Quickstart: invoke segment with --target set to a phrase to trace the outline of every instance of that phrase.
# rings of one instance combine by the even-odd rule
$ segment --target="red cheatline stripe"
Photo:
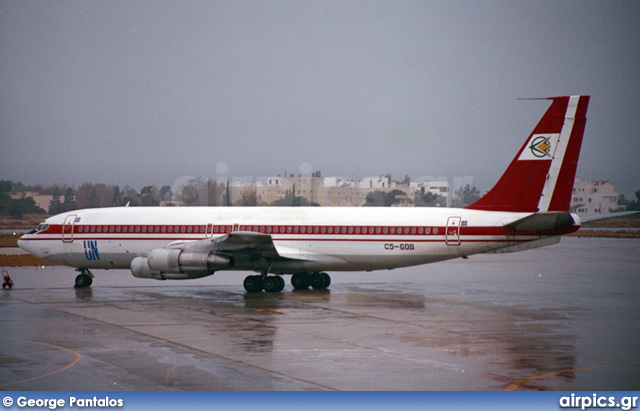
[[[273,241],[305,241],[328,242],[401,242],[412,243],[443,242],[446,240],[443,234],[440,238],[426,239],[379,238],[356,238],[291,238],[273,237]],[[167,238],[169,237],[87,237],[76,234],[73,239],[75,241],[89,241],[93,240],[112,241],[175,241],[179,240],[194,241],[206,239],[202,237],[193,238],[177,237]],[[461,236],[460,241],[465,243],[480,242],[524,242],[536,239],[531,236],[521,236],[527,238],[509,238],[467,239]],[[60,241],[59,237],[51,238],[37,238],[26,238],[22,241]],[[457,241],[458,237],[448,238]]]
[[[251,231],[271,235],[296,235],[301,234],[311,236],[339,235],[344,236],[405,236],[409,237],[422,236],[432,236],[445,235],[446,227],[440,226],[436,227],[416,226],[283,226],[261,225],[240,226],[240,231]],[[230,233],[230,228],[205,233],[202,229],[206,226],[152,226],[128,225],[108,226],[100,225],[100,227],[109,227],[109,229],[101,232],[90,231],[90,226],[82,225],[71,231],[67,230],[64,234],[69,236],[92,235],[110,235],[114,236],[131,234],[152,236],[181,235],[206,235],[226,234]],[[454,227],[461,236],[513,236],[513,230],[502,227],[489,226],[475,227]],[[52,225],[46,230],[42,231],[36,234],[62,234],[62,225]],[[533,235],[548,234],[545,232],[537,232],[533,230],[525,231],[519,230],[517,235]],[[549,235],[565,233],[557,230],[549,230]],[[182,231],[181,227],[192,227],[192,232]],[[574,231],[573,227],[566,227],[567,232]],[[147,228],[146,232],[141,232],[141,227]],[[167,227],[173,227],[170,232]],[[122,237],[115,237],[115,239],[122,239]],[[222,228],[231,226],[218,226]],[[81,226],[83,231],[78,231]],[[330,228],[332,232],[328,232]]]

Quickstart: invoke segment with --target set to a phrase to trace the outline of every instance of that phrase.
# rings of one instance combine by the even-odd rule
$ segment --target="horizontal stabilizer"
[[[536,213],[510,223],[503,226],[517,232],[522,231],[532,231],[536,232],[554,230],[570,227],[577,223],[569,212],[546,212],[544,213]]]
[[[556,244],[560,242],[561,236],[553,236],[540,239],[535,241],[527,242],[501,248],[487,252],[485,254],[497,254],[510,253],[522,251]]]
[[[581,217],[582,222],[596,221],[601,220],[618,217],[627,216],[640,213],[640,211],[625,211],[623,212],[618,212],[591,216]]]

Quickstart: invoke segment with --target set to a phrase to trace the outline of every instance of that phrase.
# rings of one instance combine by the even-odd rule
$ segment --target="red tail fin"
[[[486,195],[466,208],[472,209],[498,211],[523,212],[568,211],[586,120],[586,113],[590,96],[564,96],[548,98],[553,102],[498,182]]]

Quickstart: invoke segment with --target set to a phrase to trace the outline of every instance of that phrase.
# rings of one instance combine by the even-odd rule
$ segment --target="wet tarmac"
[[[162,281],[134,279],[127,270],[97,271],[92,288],[75,290],[72,286],[75,274],[69,267],[8,268],[16,286],[0,293],[0,390],[506,390],[639,390],[640,382],[640,240],[565,238],[559,245],[513,254],[472,256],[467,260],[458,260],[405,269],[368,273],[333,273],[330,290],[293,292],[289,283],[282,293],[246,294],[241,284],[245,273],[220,273],[198,281]]]

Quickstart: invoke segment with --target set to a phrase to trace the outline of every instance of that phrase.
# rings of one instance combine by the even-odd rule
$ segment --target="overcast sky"
[[[573,94],[592,95],[578,173],[584,179],[609,180],[629,198],[640,188],[640,1],[255,1],[0,1],[0,6],[0,178],[31,184],[102,182],[137,186],[170,184],[184,176],[261,176],[322,170],[322,174],[355,178],[392,173],[394,178],[428,176],[473,177],[476,185],[485,191],[498,179],[548,106],[548,101],[517,101],[517,97],[542,97]]]

